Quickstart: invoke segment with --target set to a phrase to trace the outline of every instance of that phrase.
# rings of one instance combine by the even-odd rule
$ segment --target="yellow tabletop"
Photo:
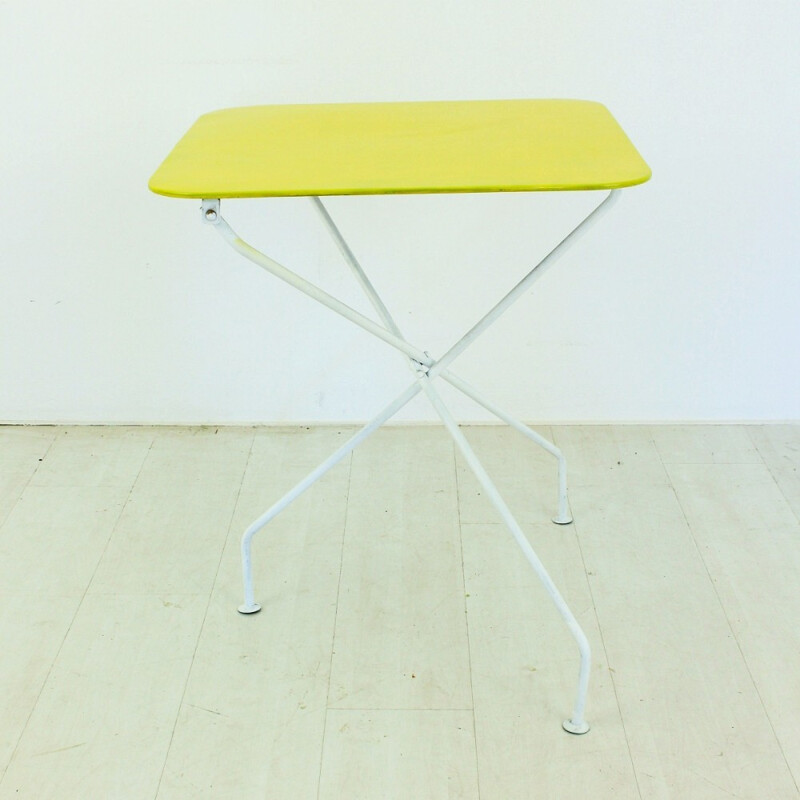
[[[652,172],[608,110],[599,103],[575,100],[512,100],[255,106],[214,111],[199,118],[150,179],[149,188],[160,195],[188,198],[207,198],[456,192],[582,190],[618,188],[647,182]]]

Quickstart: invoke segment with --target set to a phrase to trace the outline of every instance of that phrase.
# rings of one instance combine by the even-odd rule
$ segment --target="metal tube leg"
[[[496,488],[426,374],[422,373],[417,377],[423,389],[489,497],[495,506],[545,588],[568,627],[579,648],[580,656],[580,668],[577,694],[571,718],[562,723],[565,730],[574,734],[584,734],[590,729],[584,717],[590,670],[591,654],[589,642],[577,621],[537,555],[533,549]]]
[[[206,211],[206,219],[212,219],[207,216],[209,212],[214,214],[212,224],[227,243],[241,255],[308,296],[316,300],[370,333],[381,339],[420,363],[429,365],[433,363],[429,356],[359,312],[293,272],[242,240],[219,213],[219,201],[203,200],[203,207]]]
[[[310,200],[321,217],[324,225],[334,241],[347,264],[351,269],[356,279],[381,319],[390,331],[399,337],[404,338],[393,318],[366,275],[361,265],[350,248],[319,197],[314,196]]]
[[[551,519],[556,524],[570,524],[573,520],[568,508],[567,485],[567,469],[566,460],[561,450],[548,440],[526,425],[512,417],[486,398],[475,388],[448,370],[444,370],[441,377],[470,398],[557,458],[558,464],[558,509],[557,516]]]
[[[459,340],[438,362],[439,371],[443,370],[450,362],[456,358],[516,301],[528,290],[533,283],[544,275],[567,249],[584,235],[592,225],[613,207],[621,190],[612,190],[604,200],[546,256],[500,301]]]
[[[301,494],[326,473],[351,451],[395,414],[423,389],[417,382],[410,386],[371,421],[360,430],[256,520],[246,530],[241,541],[241,550],[244,590],[244,602],[237,610],[243,614],[254,614],[262,609],[254,600],[251,554],[251,543],[254,535]]]

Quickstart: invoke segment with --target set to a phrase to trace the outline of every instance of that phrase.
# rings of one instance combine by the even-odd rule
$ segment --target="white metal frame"
[[[244,242],[222,218],[219,199],[203,199],[201,209],[204,221],[214,226],[233,249],[262,268],[389,344],[405,355],[414,375],[414,381],[376,416],[247,528],[242,538],[241,551],[244,586],[244,602],[238,609],[241,614],[254,614],[262,609],[255,601],[252,576],[251,543],[254,535],[301,494],[422,391],[426,395],[553,601],[578,646],[580,657],[578,687],[571,717],[562,723],[565,730],[574,734],[587,733],[589,725],[584,716],[591,661],[590,645],[583,631],[494,484],[469,444],[435,386],[435,379],[441,378],[554,456],[558,462],[558,507],[553,522],[564,525],[572,522],[568,507],[565,457],[556,446],[485,398],[481,393],[453,373],[447,366],[457,357],[530,287],[584,232],[614,205],[620,190],[612,190],[597,207],[454,345],[438,360],[406,340],[319,198],[310,198],[323,222],[383,324],[379,324],[332,296]]]

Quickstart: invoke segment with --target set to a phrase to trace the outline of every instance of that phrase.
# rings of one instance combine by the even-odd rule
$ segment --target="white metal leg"
[[[355,324],[390,344],[415,360],[423,364],[431,364],[432,360],[422,351],[414,347],[400,337],[380,326],[370,319],[294,273],[273,259],[257,250],[240,238],[219,213],[219,200],[207,200],[202,202],[206,220],[214,226],[231,247],[246,258],[310,297],[335,311]],[[207,216],[210,211],[215,213],[214,217]]]
[[[244,602],[237,610],[243,614],[251,614],[260,611],[261,607],[255,602],[252,576],[251,545],[253,536],[301,494],[318,480],[358,445],[399,411],[422,389],[416,382],[410,386],[371,421],[361,429],[292,489],[249,526],[242,537],[241,548],[244,588]]]
[[[580,656],[580,664],[578,689],[571,719],[563,721],[563,726],[568,732],[578,734],[586,733],[590,728],[584,717],[590,671],[591,655],[589,642],[583,631],[498,491],[472,449],[449,411],[434,388],[429,377],[422,372],[418,378],[426,394],[490,499],[495,506],[551,598],[578,645]]]
[[[561,450],[548,440],[498,407],[465,381],[459,378],[449,370],[445,370],[441,377],[480,405],[538,445],[557,458],[558,468],[558,514],[552,519],[555,523],[563,525],[570,524],[573,520],[569,512],[567,492],[567,471],[566,460]]]
[[[464,436],[424,370],[419,370],[419,379],[434,407],[511,531],[568,625],[578,644],[581,660],[578,691],[572,717],[562,724],[571,733],[585,733],[590,729],[584,717],[590,670],[591,656],[588,640],[549,575],[522,532],[518,524]],[[560,450],[546,439],[499,408],[466,382],[445,369],[442,373],[442,377],[468,396],[553,455],[558,458],[559,494],[558,516],[553,520],[560,524],[571,523],[572,519],[568,512],[566,480],[566,461]],[[312,201],[320,214],[324,223],[368,298],[388,329],[405,340],[399,328],[319,198],[314,197]]]
[[[558,462],[558,511],[553,521],[558,524],[568,524],[573,521],[568,509],[566,460],[560,450],[553,444],[522,423],[516,420],[483,396],[474,388],[448,370],[442,370],[442,377],[469,397],[556,457]],[[359,283],[383,322],[395,335],[405,340],[398,326],[366,275],[363,269],[320,199],[315,196],[311,199],[323,222]],[[455,358],[460,350],[451,357]],[[542,269],[540,265],[533,269]]]
[[[357,281],[387,328],[398,337],[406,341],[393,318],[366,275],[363,269],[325,207],[319,197],[311,197],[312,203],[322,219],[324,225],[332,237],[346,262],[351,269]]]
[[[604,200],[546,256],[498,303],[459,340],[439,361],[439,372],[443,369],[469,346],[543,275],[565,252],[585,234],[587,230],[607,213],[616,202],[620,190],[612,190]]]
[[[252,575],[251,546],[253,536],[282,510],[412,399],[420,390],[424,391],[550,596],[577,643],[581,659],[577,694],[571,718],[563,722],[564,729],[571,733],[580,734],[589,731],[589,726],[584,717],[591,659],[589,643],[577,621],[433,385],[433,380],[440,376],[557,458],[559,467],[559,501],[556,522],[562,525],[572,521],[568,511],[565,458],[557,447],[486,399],[482,394],[446,368],[548,269],[560,254],[613,205],[618,192],[613,192],[542,260],[501,300],[438,360],[407,342],[328,213],[318,198],[312,200],[345,259],[385,326],[381,326],[289,270],[243,241],[220,215],[220,200],[204,200],[202,206],[204,219],[215,226],[224,239],[240,254],[394,347],[405,355],[418,379],[370,422],[248,527],[243,536],[241,548],[245,596],[244,604],[238,608],[242,614],[251,614],[261,610],[254,598]]]

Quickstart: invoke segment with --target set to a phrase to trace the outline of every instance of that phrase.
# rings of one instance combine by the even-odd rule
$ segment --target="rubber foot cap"
[[[566,732],[576,735],[581,735],[587,733],[590,729],[589,723],[585,721],[577,725],[570,720],[563,720],[562,726]]]
[[[261,606],[258,604],[248,605],[242,604],[237,609],[239,613],[246,615],[258,613],[261,609]]]
[[[552,522],[559,525],[567,525],[572,523],[574,519],[570,516],[565,517],[556,517],[552,518]]]

